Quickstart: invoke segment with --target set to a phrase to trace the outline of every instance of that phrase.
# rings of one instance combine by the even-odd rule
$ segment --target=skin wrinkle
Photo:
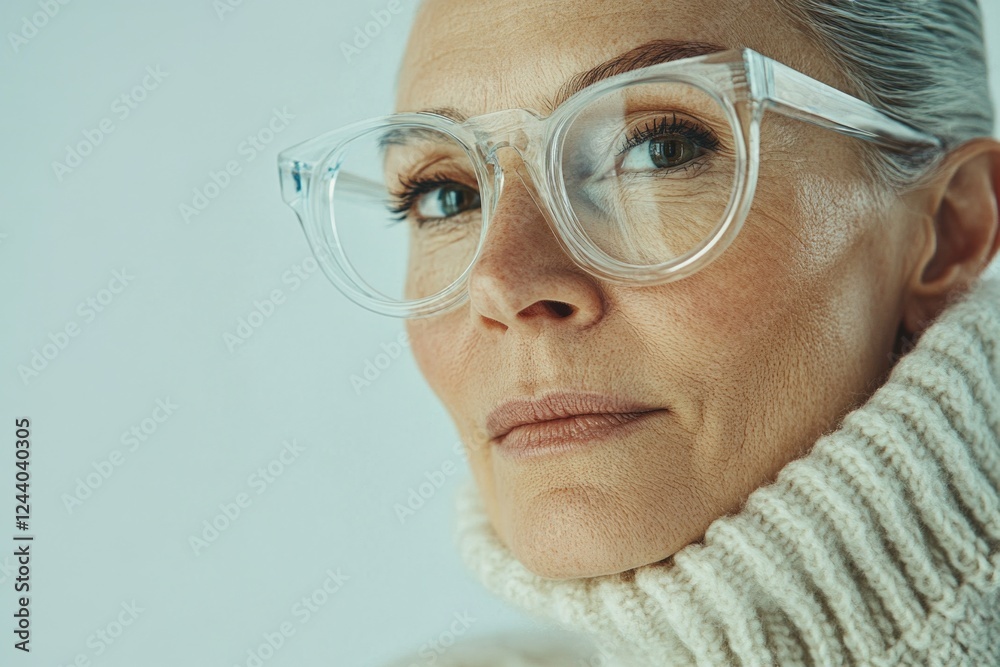
[[[506,181],[480,261],[470,274],[468,303],[446,314],[406,322],[416,363],[468,446],[470,467],[496,534],[532,572],[562,579],[621,572],[663,560],[702,537],[712,520],[739,509],[752,491],[770,480],[872,391],[889,367],[913,269],[931,241],[921,229],[925,198],[903,204],[877,191],[861,161],[860,141],[768,112],[761,127],[762,158],[756,195],[743,229],[723,255],[697,273],[674,283],[636,288],[593,278],[566,257],[514,170],[519,160],[508,151],[502,158]],[[842,90],[851,90],[845,78],[815,42],[770,0],[669,0],[653,5],[642,0],[487,0],[475,4],[452,0],[426,0],[418,12],[401,70],[396,110],[452,107],[469,116],[510,108],[539,108],[571,77],[655,39],[685,40],[751,47]],[[633,434],[568,454],[517,461],[508,460],[482,441],[487,413],[506,398],[536,396],[557,389],[602,391],[669,408]],[[574,309],[570,316],[549,308],[549,302],[564,302]]]

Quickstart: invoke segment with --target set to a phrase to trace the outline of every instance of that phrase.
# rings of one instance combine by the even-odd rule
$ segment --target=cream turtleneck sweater
[[[739,512],[718,519],[709,526],[703,542],[689,545],[664,562],[613,575],[567,580],[547,580],[528,571],[496,537],[471,479],[458,491],[456,536],[462,558],[488,590],[527,612],[588,636],[597,648],[591,659],[574,665],[668,666],[857,665],[1000,666],[1000,316],[1000,275],[979,280],[961,299],[951,304],[897,363],[883,386],[813,445],[808,454],[784,466],[774,482],[756,489]]]

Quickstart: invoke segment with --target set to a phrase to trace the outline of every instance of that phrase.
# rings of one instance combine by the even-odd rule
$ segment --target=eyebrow
[[[589,86],[608,78],[634,70],[666,62],[721,52],[733,48],[707,42],[672,40],[652,40],[616,56],[572,77],[559,88],[555,95],[545,101],[545,112],[550,113],[573,95]],[[469,117],[454,107],[439,107],[420,110],[425,113],[432,113],[445,116],[457,122],[464,122]]]
[[[549,111],[553,110],[573,95],[587,87],[608,78],[634,70],[666,62],[715,53],[731,48],[706,42],[667,40],[657,40],[648,42],[610,59],[586,71],[576,75],[561,86],[555,97],[548,100]]]

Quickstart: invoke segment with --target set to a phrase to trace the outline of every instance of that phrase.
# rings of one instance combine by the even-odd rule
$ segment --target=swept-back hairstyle
[[[994,110],[990,96],[981,11],[978,0],[775,0],[807,33],[811,33],[840,66],[856,89],[852,93],[901,120],[940,138],[949,150],[969,139],[993,134]],[[888,186],[901,191],[917,184],[933,161],[896,154],[866,145],[871,172]]]

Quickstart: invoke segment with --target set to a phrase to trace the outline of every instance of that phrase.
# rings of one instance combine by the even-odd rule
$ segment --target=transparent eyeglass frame
[[[520,155],[530,178],[524,182],[563,250],[585,271],[600,279],[630,285],[653,285],[679,280],[705,267],[730,245],[741,228],[752,203],[758,175],[760,126],[764,111],[770,110],[899,152],[935,152],[943,149],[939,139],[894,119],[869,104],[746,47],[667,62],[609,77],[574,94],[545,118],[530,109],[510,109],[469,118],[463,122],[432,113],[397,113],[355,123],[283,150],[278,156],[282,198],[295,211],[317,261],[327,276],[350,300],[375,313],[402,318],[430,317],[457,308],[468,299],[467,282],[483,247],[505,178],[495,153],[503,147],[513,147]],[[681,256],[659,264],[638,266],[620,262],[595,246],[578,221],[565,190],[562,169],[564,138],[573,121],[589,104],[614,91],[637,84],[672,82],[691,84],[710,96],[728,117],[733,133],[736,172],[730,200],[720,223],[701,244]],[[477,250],[468,267],[451,285],[431,296],[406,302],[395,300],[370,287],[348,260],[338,234],[332,208],[334,183],[340,196],[386,199],[385,186],[339,169],[352,140],[375,132],[415,126],[439,132],[463,147],[476,172],[483,218]]]

